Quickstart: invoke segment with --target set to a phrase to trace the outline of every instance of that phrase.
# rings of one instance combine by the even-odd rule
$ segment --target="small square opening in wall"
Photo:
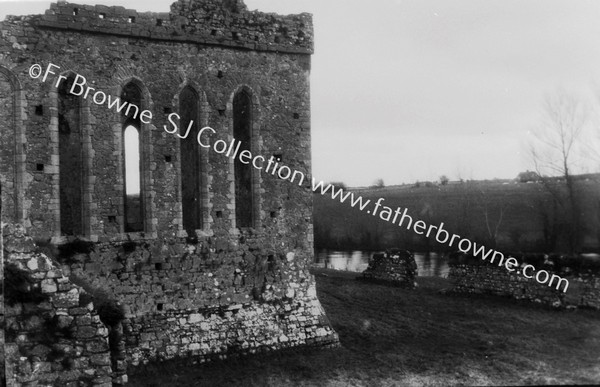
[[[135,23],[135,18],[134,16],[130,16],[129,18],[128,16],[128,23]]]
[[[217,74],[217,77],[220,79],[224,77],[223,71],[219,70]]]
[[[157,310],[159,311],[163,311],[164,305],[163,303],[158,303],[157,306]]]
[[[42,116],[43,114],[44,108],[43,110],[43,105],[38,105],[36,106],[35,107],[35,114],[39,116]]]
[[[187,236],[186,239],[186,244],[190,244],[194,245],[198,244],[198,237],[195,235],[191,236]]]
[[[172,162],[172,156],[170,155],[165,155],[165,162],[169,162],[168,163]]]
[[[279,162],[283,161],[283,154],[281,153],[274,153],[273,156],[276,161]]]
[[[218,218],[222,218],[223,216],[223,212],[221,211],[216,211],[216,217]]]
[[[220,109],[218,110],[219,116],[223,117],[224,115],[225,117],[225,109]]]
[[[298,119],[300,118],[300,114],[298,113],[293,113],[293,117],[294,119]]]
[[[163,110],[164,114],[171,114],[172,112],[172,108],[170,107],[164,107]]]
[[[109,215],[108,218],[108,222],[111,223],[116,223],[116,216],[112,215]]]
[[[101,13],[98,15],[99,19],[105,19],[106,15],[105,13]]]
[[[73,14],[74,16],[78,15],[79,8],[78,10],[78,8],[74,8],[73,10]]]
[[[162,263],[155,263],[155,269],[158,270],[163,270],[163,266]]]
[[[36,170],[39,171],[44,171],[44,164],[39,163],[37,164],[36,165]]]
[[[213,30],[215,29],[211,30],[211,34],[212,36],[216,36],[217,34],[217,30]]]
[[[276,218],[277,216],[277,212],[275,211],[271,211],[270,213],[270,217],[272,218]]]
[[[161,19],[157,19],[156,22],[156,26],[162,26],[163,24],[163,20]]]

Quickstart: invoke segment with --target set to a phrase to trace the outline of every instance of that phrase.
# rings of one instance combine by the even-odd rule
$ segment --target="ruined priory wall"
[[[9,275],[7,284],[5,340],[3,344],[6,351],[6,380],[8,386],[28,385],[101,386],[112,386],[113,376],[108,339],[109,331],[101,321],[92,303],[83,297],[84,291],[72,283],[50,259],[42,254],[36,253],[33,241],[25,235],[22,228],[9,225],[3,228],[5,261]]]
[[[35,18],[37,25],[52,28],[69,28],[74,30],[151,39],[196,43],[208,45],[215,45],[264,51],[300,53],[312,53],[313,43],[312,16],[306,13],[286,16],[255,11],[249,12],[242,0],[202,0],[200,1],[182,1],[174,2],[169,13],[140,12],[122,7],[112,7],[101,5],[83,5],[68,3],[54,3],[46,13]]]
[[[90,250],[55,254],[68,274],[98,289],[108,292],[125,307],[127,320],[123,324],[128,360],[134,364],[154,359],[196,355],[206,358],[232,352],[248,352],[298,345],[328,345],[337,343],[337,335],[332,331],[316,298],[313,278],[307,270],[313,256],[312,197],[307,183],[310,172],[310,112],[309,81],[312,26],[309,15],[282,17],[246,11],[241,1],[206,1],[174,3],[170,15],[132,13],[119,7],[89,7],[65,3],[55,4],[45,16],[12,17],[0,24],[0,68],[18,80],[20,91],[10,90],[22,113],[0,112],[3,118],[23,123],[23,136],[15,136],[16,152],[23,150],[21,172],[1,172],[16,185],[12,196],[22,200],[22,220],[34,240],[66,246],[76,237],[94,243]],[[118,112],[80,97],[79,114],[82,160],[82,233],[71,237],[61,234],[60,215],[59,120],[57,77],[51,74],[45,82],[29,77],[30,66],[56,64],[55,73],[84,75],[89,86],[117,98],[129,81],[143,92],[139,107],[153,112],[150,124],[141,124],[142,201],[144,219],[143,232],[124,232],[123,120]],[[195,231],[197,238],[186,238],[182,220],[181,141],[195,141],[194,135],[182,140],[164,130],[170,112],[179,112],[179,94],[188,85],[198,93],[198,127],[209,125],[218,132],[209,141],[233,139],[233,95],[243,89],[251,97],[253,145],[251,153],[281,158],[286,166],[307,174],[303,188],[263,171],[253,171],[254,227],[239,230],[235,225],[235,183],[232,160],[211,150],[200,149],[202,226]],[[13,141],[2,132],[0,145]],[[182,13],[193,19],[183,28]]]
[[[27,76],[30,65],[40,63],[45,68],[49,62],[60,66],[60,72],[82,74],[89,85],[110,95],[118,96],[125,83],[132,80],[142,87],[144,97],[141,108],[152,110],[153,120],[142,128],[146,150],[142,156],[146,223],[144,237],[181,236],[181,195],[179,139],[163,130],[163,125],[172,128],[168,120],[169,112],[178,110],[178,94],[185,85],[192,85],[200,95],[201,111],[198,121],[218,131],[211,142],[221,139],[229,142],[232,135],[232,94],[243,87],[250,90],[253,103],[256,152],[267,158],[274,154],[281,155],[286,165],[307,175],[310,171],[310,153],[309,56],[302,55],[234,50],[187,43],[159,42],[113,36],[88,34],[65,30],[45,30],[15,20],[1,23],[5,39],[0,40],[1,64],[17,77],[22,85],[25,103],[25,138],[26,160],[21,196],[26,198],[24,206],[29,215],[26,225],[35,239],[45,239],[59,235],[58,145],[56,76],[49,76],[45,83]],[[86,206],[84,216],[89,222],[85,236],[92,240],[123,240],[123,215],[122,124],[120,115],[106,106],[92,103],[91,96],[81,101],[83,151],[88,165],[84,185]],[[264,172],[257,175],[258,225],[265,226],[277,225],[278,229],[299,231],[308,240],[307,247],[312,244],[311,197],[309,191]],[[231,160],[211,150],[206,152],[207,163],[203,189],[206,193],[206,231],[221,235],[235,233],[232,221],[234,217]],[[3,112],[8,120],[13,117]],[[6,143],[14,140],[6,137]]]
[[[177,238],[148,242],[107,243],[95,245],[92,251],[61,258],[70,271],[72,277],[84,279],[94,288],[106,291],[123,305],[127,319],[123,324],[128,359],[133,366],[156,359],[192,356],[207,360],[219,355],[226,356],[232,353],[252,353],[257,351],[280,349],[295,345],[326,346],[335,345],[338,339],[329,324],[316,296],[314,280],[308,269],[309,258],[301,250],[287,251],[276,244],[264,247],[265,236],[241,237],[236,246],[212,242],[217,239],[205,238],[193,244]]]

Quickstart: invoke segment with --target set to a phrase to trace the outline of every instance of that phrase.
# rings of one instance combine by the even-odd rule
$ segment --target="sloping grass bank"
[[[412,385],[417,386],[480,385],[600,384],[600,312],[588,310],[553,310],[545,307],[498,297],[440,294],[439,290],[449,286],[444,278],[418,278],[419,287],[414,291],[354,281],[354,274],[319,269],[315,271],[320,299],[334,327],[339,334],[343,348],[331,350],[307,350],[258,356],[193,366],[177,361],[147,366],[131,377],[131,386],[383,386]]]

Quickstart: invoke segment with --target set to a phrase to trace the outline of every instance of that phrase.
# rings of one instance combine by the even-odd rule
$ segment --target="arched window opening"
[[[235,184],[235,194],[236,224],[238,228],[249,227],[253,227],[253,217],[254,211],[252,185],[252,165],[239,162],[239,158],[235,158],[234,164]],[[236,94],[233,101],[233,130],[234,138],[240,142],[240,153],[244,150],[251,151],[252,131],[252,106],[251,99],[246,91],[241,91]]]
[[[126,199],[125,203],[126,213],[126,232],[143,231],[143,225],[141,195],[140,156],[140,133],[136,127],[131,125],[126,127],[124,134],[125,186],[125,193]]]
[[[120,99],[136,106],[123,111],[123,149],[124,171],[124,198],[125,232],[139,232],[144,231],[144,201],[142,180],[143,172],[142,166],[141,137],[140,129],[141,123],[139,112],[142,108],[142,94],[140,88],[133,83],[128,83],[123,89]]]
[[[196,140],[198,128],[198,95],[191,87],[187,86],[181,92],[179,98],[180,130],[184,134],[192,121],[192,125],[189,134],[185,139],[180,139],[180,153],[181,183],[182,197],[183,227],[187,234],[191,237],[195,236],[195,230],[202,228],[202,208],[200,151],[198,142]]]
[[[82,141],[80,107],[80,100],[78,96],[69,93],[75,77],[69,77],[66,81],[62,82],[58,90],[58,120],[59,154],[59,176],[60,198],[60,226],[62,235],[83,235],[83,206]]]

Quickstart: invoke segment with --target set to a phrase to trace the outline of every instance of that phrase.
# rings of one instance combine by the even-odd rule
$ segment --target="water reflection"
[[[368,266],[369,259],[374,252],[362,251],[358,250],[354,251],[339,251],[323,250],[316,253],[316,266],[325,268],[355,272],[363,272]],[[415,260],[418,265],[418,276],[430,276],[446,278],[449,270],[447,263],[446,257],[442,254],[431,252],[429,253],[414,253]]]

